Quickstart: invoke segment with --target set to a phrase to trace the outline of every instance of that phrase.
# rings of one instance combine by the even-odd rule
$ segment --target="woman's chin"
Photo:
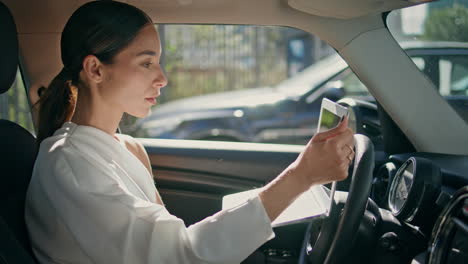
[[[152,113],[151,108],[149,108],[147,109],[142,111],[128,112],[126,113],[134,117],[139,118],[143,118],[148,116]]]
[[[151,107],[149,108],[145,111],[142,111],[134,114],[133,116],[139,118],[143,118],[149,116],[151,113]]]

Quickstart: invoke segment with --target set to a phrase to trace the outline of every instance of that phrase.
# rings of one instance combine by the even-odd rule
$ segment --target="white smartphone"
[[[334,128],[340,124],[344,117],[349,115],[348,108],[338,104],[326,98],[325,97],[322,101],[320,113],[319,120],[317,127],[317,133],[326,131]],[[329,198],[330,198],[330,203],[327,209],[327,216],[331,210],[332,204],[334,200],[334,196],[336,189],[336,182],[332,182]]]
[[[349,112],[347,108],[332,101],[326,98],[325,97],[322,101],[320,112],[319,120],[317,128],[317,133],[326,131],[336,127],[341,121],[344,116],[348,116]]]

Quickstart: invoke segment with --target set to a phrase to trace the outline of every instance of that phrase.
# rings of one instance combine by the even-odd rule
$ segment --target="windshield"
[[[448,0],[419,5],[391,12],[387,18],[387,26],[394,37],[412,59],[420,70],[431,80],[440,93],[449,102],[452,108],[468,123],[468,112],[466,105],[468,98],[468,0]]]

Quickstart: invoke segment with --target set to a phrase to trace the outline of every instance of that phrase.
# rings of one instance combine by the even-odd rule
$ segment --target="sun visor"
[[[359,0],[352,0],[348,1],[338,0],[288,0],[288,5],[297,10],[307,13],[318,16],[342,19],[349,19],[367,15],[374,14],[416,5],[433,1],[435,0]]]

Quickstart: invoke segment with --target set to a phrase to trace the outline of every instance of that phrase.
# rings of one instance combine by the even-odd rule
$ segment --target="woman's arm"
[[[271,221],[274,221],[300,194],[309,189],[312,185],[328,183],[334,181],[340,181],[347,178],[349,162],[348,156],[354,155],[350,149],[354,148],[354,144],[353,133],[351,129],[347,128],[348,120],[346,117],[336,128],[325,132],[316,134],[309,142],[306,147],[296,160],[277,177],[271,182],[265,186],[259,194],[259,197]],[[135,155],[147,168],[152,176],[152,170],[150,161],[147,153],[143,145],[133,138],[129,136],[120,136],[119,139],[124,140],[127,149]],[[163,204],[161,198],[157,192],[157,203]]]

